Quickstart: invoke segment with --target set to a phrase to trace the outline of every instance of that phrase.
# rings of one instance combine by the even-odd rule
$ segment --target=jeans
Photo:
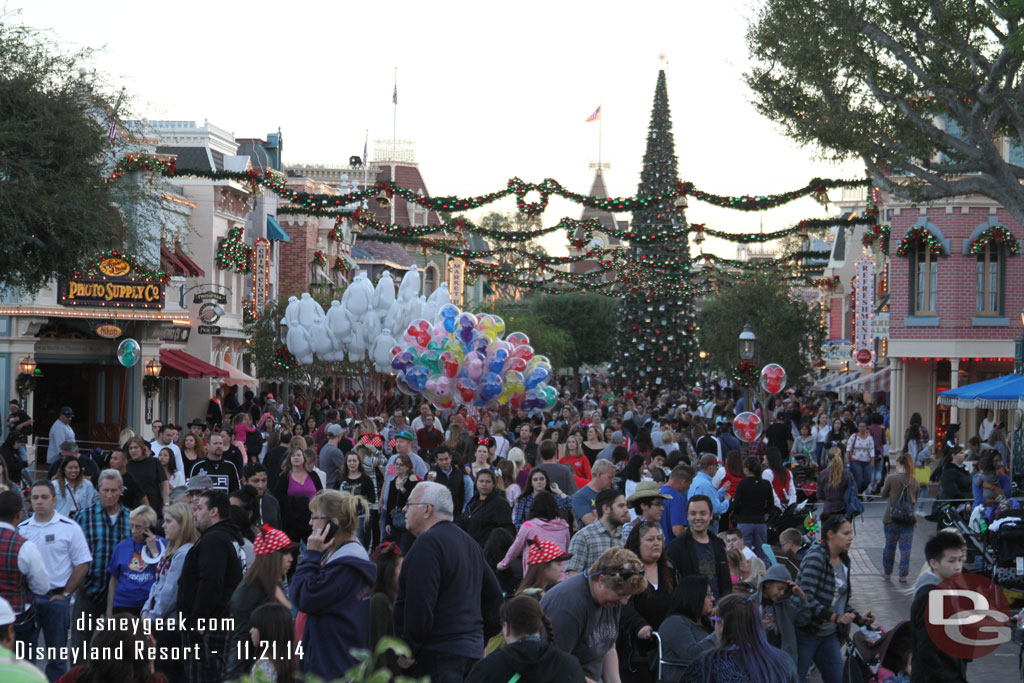
[[[798,630],[797,635],[798,654],[797,671],[797,680],[802,683],[807,680],[807,675],[812,661],[815,663],[824,683],[842,683],[844,661],[838,635],[834,633],[826,636],[806,635]]]
[[[850,460],[850,468],[859,493],[865,490],[871,482],[873,471],[873,462],[864,462],[856,460]]]
[[[462,683],[477,660],[473,658],[444,653],[421,650],[418,655],[414,664],[408,671],[408,675],[418,678],[428,675],[431,683]]]
[[[768,559],[763,550],[762,545],[767,543],[767,525],[762,523],[754,524],[738,523],[737,527],[743,535],[744,541],[744,545],[752,550],[760,558],[764,561],[766,566],[770,565]]]
[[[26,444],[23,442],[18,444],[18,453],[20,458],[22,462],[27,464],[27,449]]]
[[[906,525],[884,524],[885,544],[883,551],[883,574],[892,575],[897,545],[900,553],[899,578],[906,578],[909,573],[909,566],[912,542],[916,524]]]
[[[32,600],[36,617],[19,628],[18,638],[31,647],[37,646],[40,631],[43,632],[46,647],[63,647],[67,645],[67,636],[71,621],[71,609],[70,600],[64,599],[50,600],[50,595],[34,594]],[[52,682],[57,681],[68,669],[67,661],[59,659],[48,659],[45,668],[45,673],[48,680]],[[36,659],[30,656],[29,661]]]
[[[823,456],[825,452],[825,442],[817,442],[814,454],[814,458],[817,465],[820,470],[825,466],[822,461]]]
[[[873,472],[872,483],[882,481],[883,477],[883,457],[876,457],[874,463],[873,468]]]
[[[105,594],[102,602],[96,601],[86,595],[84,589],[80,589],[75,593],[71,616],[73,627],[70,646],[79,647],[90,642],[93,634],[91,626],[95,626],[95,620],[105,615]],[[80,630],[78,625],[87,627]]]

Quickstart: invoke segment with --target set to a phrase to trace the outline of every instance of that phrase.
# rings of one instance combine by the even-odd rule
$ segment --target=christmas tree
[[[633,257],[645,259],[664,287],[655,288],[642,277],[628,278],[621,283],[624,289],[617,330],[617,356],[612,368],[619,387],[630,385],[634,390],[674,388],[692,385],[696,368],[695,319],[693,296],[690,283],[691,267],[687,239],[669,235],[686,226],[682,202],[676,206],[677,165],[664,70],[659,72],[639,188],[637,197],[666,197],[648,202],[644,207],[633,212],[630,247]]]

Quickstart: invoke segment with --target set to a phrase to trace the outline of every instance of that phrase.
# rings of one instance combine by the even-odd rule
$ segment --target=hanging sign
[[[227,303],[227,295],[225,294],[209,291],[211,292],[197,292],[193,298],[193,304],[213,303],[223,305]]]
[[[461,308],[464,303],[464,278],[466,262],[463,259],[453,258],[448,261],[448,288],[452,304]]]
[[[164,307],[165,285],[159,280],[142,277],[135,271],[127,259],[115,256],[102,259],[89,273],[59,281],[58,303],[65,306],[79,306],[125,308],[160,309]]]
[[[197,331],[199,334],[210,335],[219,335],[221,332],[221,327],[216,325],[201,325],[203,324],[197,326]]]
[[[253,308],[260,313],[266,305],[268,299],[269,277],[270,243],[267,239],[261,237],[256,239],[254,243],[253,292]]]
[[[112,324],[105,324],[97,327],[95,331],[98,336],[110,339],[114,339],[120,336],[123,332],[122,328]]]
[[[874,358],[874,346],[872,330],[873,316],[875,304],[875,262],[870,256],[864,256],[855,263],[855,278],[854,282],[855,302],[854,342],[852,352],[853,357],[859,367],[867,367],[871,365]]]

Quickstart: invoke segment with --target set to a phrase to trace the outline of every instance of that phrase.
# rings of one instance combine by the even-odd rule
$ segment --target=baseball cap
[[[333,423],[328,426],[327,431],[328,437],[334,437],[339,436],[345,432],[345,428],[338,424]]]
[[[74,412],[72,408],[68,406],[66,406],[61,409],[60,414],[65,416],[74,417]]]
[[[253,544],[255,556],[259,556],[266,555],[282,549],[288,550],[297,548],[298,544],[294,542],[282,531],[265,524],[260,533],[256,538]]]
[[[625,439],[623,434],[619,431],[614,431],[611,437],[611,444],[616,445],[621,445],[625,443]]]
[[[212,488],[214,484],[212,478],[207,475],[202,474],[191,477],[188,481],[186,487],[187,492],[203,491]]]
[[[0,597],[0,627],[6,626],[12,624],[16,621],[16,617],[10,604],[6,599]]]
[[[413,442],[414,438],[411,432],[403,429],[399,431],[393,435],[395,439],[404,439]]]
[[[535,543],[531,544],[527,556],[527,564],[530,565],[540,564],[553,561],[560,561],[570,559],[573,555],[564,551],[554,542],[547,540],[540,540]]]

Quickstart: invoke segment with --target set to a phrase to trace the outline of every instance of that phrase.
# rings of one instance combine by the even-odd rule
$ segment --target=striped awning
[[[833,374],[822,379],[812,386],[812,391],[819,391],[823,392],[836,391],[838,387],[854,378],[858,370],[851,370],[849,371]]]
[[[889,391],[890,385],[890,379],[889,367],[885,367],[873,373],[856,377],[841,385],[835,390],[847,392],[853,391],[868,392]]]

